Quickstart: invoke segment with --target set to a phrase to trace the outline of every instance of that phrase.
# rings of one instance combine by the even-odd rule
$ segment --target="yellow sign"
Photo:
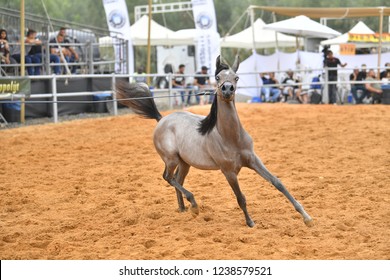
[[[340,51],[339,51],[341,55],[355,55],[356,48],[355,44],[340,44]]]
[[[351,42],[365,42],[378,43],[379,41],[380,36],[379,33],[371,34],[356,34],[348,33],[348,41]],[[382,42],[390,42],[390,33],[382,33]]]

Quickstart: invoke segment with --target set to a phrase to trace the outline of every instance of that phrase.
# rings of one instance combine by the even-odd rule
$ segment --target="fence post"
[[[324,104],[328,104],[329,102],[329,73],[329,68],[327,67],[325,67],[324,83],[324,88],[322,97],[322,101]]]
[[[116,94],[115,90],[116,80],[115,73],[113,73],[112,76],[112,87],[113,107],[114,114],[115,116],[118,115],[118,110]]]
[[[53,99],[52,97],[53,103],[53,117],[54,123],[58,123],[58,111],[57,94],[57,84],[56,86],[57,79],[56,75],[52,75],[52,89]]]
[[[87,44],[89,51],[88,56],[88,60],[89,74],[94,74],[94,70],[93,57],[93,45],[91,41],[88,41]]]
[[[176,99],[176,98],[177,97],[173,96],[172,89],[173,88],[172,85],[172,74],[170,73],[168,73],[168,86],[169,84],[168,88],[169,104],[169,109],[172,110],[173,108],[173,104],[174,100],[173,99],[177,100]]]

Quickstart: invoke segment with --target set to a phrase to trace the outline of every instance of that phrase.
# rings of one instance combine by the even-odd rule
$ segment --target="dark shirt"
[[[173,79],[176,83],[177,84],[183,86],[185,85],[185,77],[183,76],[174,76]]]
[[[263,76],[264,77],[260,77],[262,78],[263,85],[267,85],[276,84],[275,80],[270,78],[267,78]],[[273,87],[271,88],[275,88],[277,87]]]
[[[295,89],[299,88],[298,87],[297,85],[292,86],[292,84],[296,83],[300,83],[299,82],[298,80],[295,80],[290,77],[286,77],[283,81],[282,84],[287,84],[287,86],[291,86]]]
[[[360,71],[357,76],[356,81],[363,81],[365,80],[367,76],[367,72],[365,71]],[[354,75],[352,73],[350,76],[350,80],[353,80],[354,79]]]
[[[339,65],[341,65],[341,63],[339,59],[335,57],[331,58],[333,59],[326,58],[326,60],[324,62],[324,66],[326,66],[330,68],[335,68]],[[329,70],[328,74],[330,78],[331,77],[337,77],[337,69],[331,69],[333,70]]]
[[[205,85],[207,80],[208,82],[210,78],[207,76],[195,76],[194,78],[197,80],[198,84],[203,85]],[[200,72],[195,73],[198,75],[204,75]]]

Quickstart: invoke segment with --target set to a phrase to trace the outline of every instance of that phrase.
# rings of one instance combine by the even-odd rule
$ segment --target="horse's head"
[[[236,56],[235,61],[231,69],[227,64],[221,63],[219,55],[216,61],[216,70],[215,77],[217,84],[217,95],[221,96],[222,100],[226,102],[230,102],[230,101],[234,100],[236,88],[237,86],[237,82],[239,78],[236,73],[239,66],[240,61],[238,56]]]

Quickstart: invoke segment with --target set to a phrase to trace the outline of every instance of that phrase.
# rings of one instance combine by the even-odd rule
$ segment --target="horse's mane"
[[[218,110],[217,103],[217,96],[215,96],[209,113],[204,119],[199,122],[198,131],[200,133],[203,135],[210,133],[215,126],[217,121],[217,108]],[[228,64],[220,63],[217,68],[215,72],[215,76],[216,76],[223,70],[228,70],[229,68]]]

